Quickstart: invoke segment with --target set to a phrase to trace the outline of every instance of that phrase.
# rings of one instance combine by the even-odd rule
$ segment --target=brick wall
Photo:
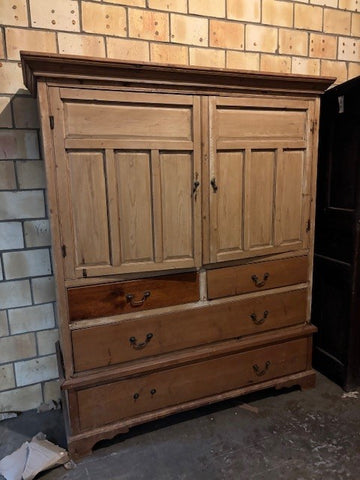
[[[360,0],[85,0],[0,0],[0,297],[0,411],[32,409],[42,402],[58,398],[57,372],[54,345],[57,335],[54,313],[54,287],[49,247],[50,239],[46,208],[44,171],[38,141],[39,127],[35,101],[29,97],[23,85],[19,57],[19,50],[31,50],[134,60],[295,73],[333,75],[341,82],[360,74]]]

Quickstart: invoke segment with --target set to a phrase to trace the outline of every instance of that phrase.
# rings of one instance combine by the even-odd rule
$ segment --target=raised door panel
[[[160,153],[161,198],[163,258],[165,262],[171,260],[182,259],[185,261],[193,258],[193,223],[192,200],[191,194],[192,185],[191,181],[194,175],[192,171],[192,155],[188,153]]]
[[[153,234],[152,199],[151,184],[151,161],[149,153],[135,152],[115,152],[115,174],[117,189],[117,198],[119,209],[119,233],[121,249],[121,263],[131,262],[154,261]]]
[[[84,268],[88,265],[108,265],[110,261],[109,236],[107,206],[105,172],[104,157],[102,152],[72,152],[68,154],[68,165],[70,181],[70,187],[72,202],[71,207],[74,229],[75,262],[77,267]],[[94,212],[91,216],[86,214],[89,211]]]
[[[267,98],[239,98],[211,97],[209,101],[210,118],[209,123],[209,195],[210,222],[208,226],[210,234],[208,243],[203,250],[209,252],[209,259],[211,263],[307,248],[309,240],[308,231],[311,195],[311,179],[313,159],[313,125],[314,105],[313,101],[293,99]]]
[[[65,268],[66,279],[121,273],[141,272],[179,268],[193,268],[200,265],[201,257],[200,223],[201,217],[200,184],[194,192],[194,182],[200,178],[200,100],[197,96],[107,91],[92,89],[54,88],[50,89],[51,107],[54,118],[54,140],[59,210],[63,243],[66,247]]]
[[[252,250],[261,249],[262,251],[272,247],[273,243],[273,232],[274,214],[273,203],[275,184],[274,186],[276,162],[275,151],[253,151],[248,153],[247,157],[246,166],[245,186],[246,192],[244,216],[244,226],[246,233],[246,250]]]

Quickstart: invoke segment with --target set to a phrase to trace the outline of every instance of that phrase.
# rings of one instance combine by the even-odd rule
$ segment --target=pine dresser
[[[312,386],[316,377],[311,367],[313,326],[309,323],[310,312],[314,227],[314,203],[320,94],[335,80],[330,78],[134,63],[83,57],[21,52],[25,85],[38,99],[47,182],[60,334],[59,364],[68,434],[68,447],[74,458],[90,453],[96,442],[127,431],[130,427],[178,412],[269,387]]]

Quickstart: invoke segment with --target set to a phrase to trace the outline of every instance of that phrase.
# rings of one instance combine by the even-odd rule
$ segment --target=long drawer
[[[207,275],[207,282],[208,298],[212,299],[236,295],[249,292],[263,290],[306,282],[308,279],[308,256],[300,256],[281,260],[269,261],[237,266],[208,270]]]
[[[76,372],[112,365],[122,362],[170,352],[199,345],[303,323],[306,319],[307,289],[302,289],[280,293],[274,293],[246,299],[225,300],[216,304],[198,308],[184,309],[174,312],[130,320],[121,321],[117,324],[105,325],[76,330],[72,331],[74,367]]]
[[[233,390],[245,386],[305,370],[307,365],[307,338],[300,338],[290,341],[216,358],[155,373],[84,389],[77,392],[80,430],[86,430],[136,416],[145,412],[149,412],[208,396]]]
[[[69,288],[68,293],[69,315],[71,322],[81,320],[107,316],[111,316],[126,313],[192,302],[199,300],[199,285],[198,274],[192,273],[176,274],[159,277],[110,283],[106,284],[81,287]]]

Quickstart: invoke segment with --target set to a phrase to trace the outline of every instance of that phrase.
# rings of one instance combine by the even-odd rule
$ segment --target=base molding
[[[222,393],[187,402],[152,412],[149,412],[141,415],[102,427],[87,431],[80,434],[68,436],[68,449],[71,457],[75,460],[92,454],[92,450],[96,443],[102,440],[109,440],[117,435],[127,433],[132,427],[149,422],[160,419],[173,414],[190,410],[203,406],[262,390],[273,388],[277,390],[297,386],[304,390],[309,389],[314,387],[316,382],[316,372],[312,369],[264,382],[263,382]]]

